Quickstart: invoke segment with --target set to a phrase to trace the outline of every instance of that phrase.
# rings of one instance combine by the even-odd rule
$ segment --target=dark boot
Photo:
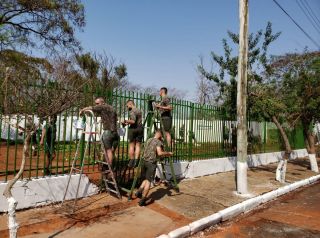
[[[141,199],[142,197],[142,189],[141,191],[140,189],[136,191],[135,195],[136,197]]]
[[[146,206],[147,198],[143,197],[142,197],[139,202],[139,204],[138,202],[139,206]]]

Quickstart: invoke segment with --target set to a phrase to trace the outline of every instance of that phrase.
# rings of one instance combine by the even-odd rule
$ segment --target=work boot
[[[144,197],[142,198],[141,199],[138,204],[140,205],[138,206],[146,206],[146,204],[147,198]]]
[[[126,165],[130,168],[134,168],[136,163],[136,160],[134,159],[130,159],[128,165]]]
[[[142,191],[141,190],[137,190],[135,194],[136,197],[141,199],[142,197]]]

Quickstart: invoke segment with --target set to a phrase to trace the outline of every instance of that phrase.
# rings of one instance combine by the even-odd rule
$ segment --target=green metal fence
[[[172,99],[173,111],[173,125],[171,133],[173,140],[172,148],[175,161],[188,161],[233,156],[235,153],[234,136],[232,125],[236,126],[236,122],[228,119],[223,108],[199,104],[184,100]],[[128,113],[125,106],[127,99],[133,99],[137,107],[142,110],[143,118],[147,116],[149,101],[158,99],[154,96],[137,92],[121,91],[117,90],[110,92],[99,89],[92,91],[84,89],[78,100],[71,104],[70,108],[57,115],[56,128],[56,142],[55,151],[56,157],[52,160],[51,176],[68,173],[78,145],[80,140],[81,133],[74,125],[79,119],[79,109],[84,106],[93,105],[94,97],[103,96],[116,110],[120,121],[128,117]],[[1,137],[0,152],[0,181],[6,181],[14,176],[17,172],[21,163],[24,133],[21,129],[27,127],[30,120],[40,128],[32,139],[29,152],[30,156],[27,159],[23,178],[40,177],[45,175],[43,171],[48,160],[44,146],[40,144],[41,128],[37,105],[29,105],[28,117],[17,112],[9,115],[0,114],[0,133]],[[250,121],[248,125],[248,153],[255,153],[272,152],[283,150],[283,146],[278,131],[272,123]],[[134,170],[128,170],[123,178],[123,172],[128,160],[128,145],[126,136],[121,138],[119,147],[116,152],[115,166],[118,179],[124,184],[133,178]],[[84,156],[86,173],[94,173],[98,171],[95,162],[97,158],[97,152],[94,146],[90,145],[88,154]],[[293,149],[304,148],[302,131],[298,128],[288,133]],[[145,128],[145,136],[149,129]]]

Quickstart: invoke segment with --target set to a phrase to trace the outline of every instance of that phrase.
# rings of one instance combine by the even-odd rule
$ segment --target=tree
[[[318,167],[315,158],[315,134],[313,130],[315,123],[320,121],[320,79],[320,51],[314,52],[305,52],[301,54],[287,54],[283,56],[275,57],[270,65],[272,69],[271,73],[274,77],[283,81],[283,91],[286,95],[285,103],[288,111],[288,118],[290,123],[294,126],[300,121],[302,123],[306,147],[308,152],[312,170],[318,172]]]
[[[35,111],[29,106],[36,107],[38,115],[44,119],[69,108],[73,103],[79,94],[79,90],[75,90],[73,86],[77,85],[81,76],[75,72],[68,70],[67,64],[61,65],[60,69],[63,69],[61,77],[54,77],[59,75],[59,71],[54,69],[47,60],[29,56],[19,52],[15,51],[16,48],[25,49],[29,47],[38,48],[42,47],[48,51],[53,52],[61,48],[73,51],[80,49],[80,45],[75,36],[75,30],[83,27],[85,23],[84,16],[84,6],[77,0],[2,0],[0,4],[0,73],[1,93],[0,95],[1,111],[8,114],[16,112],[21,113],[28,117],[29,113]],[[33,125],[29,125],[25,132],[25,137],[22,162],[18,173],[13,180],[8,181],[4,194],[7,199],[9,207],[8,208],[10,237],[16,237],[17,233],[18,225],[15,218],[15,209],[17,204],[10,191],[23,172],[25,160],[29,156],[28,151],[31,135],[34,131]],[[53,93],[55,89],[59,93]]]
[[[207,79],[216,83],[220,91],[219,99],[223,101],[223,105],[228,113],[229,116],[234,118],[236,114],[236,90],[238,70],[237,66],[238,60],[238,55],[232,55],[232,48],[228,43],[227,39],[223,39],[222,41],[224,52],[223,56],[219,55],[214,52],[211,52],[212,61],[217,64],[219,68],[219,72],[218,74],[210,70],[211,71],[206,70],[201,59],[199,66],[197,67],[199,74]],[[276,40],[280,35],[280,31],[274,34],[272,30],[272,25],[269,21],[264,31],[260,30],[255,33],[249,34],[248,39],[248,90],[250,94],[250,88],[252,84],[260,83],[262,79],[259,72],[264,69],[269,70],[267,57],[270,44]],[[239,35],[228,31],[228,36],[233,44],[236,46],[239,44]],[[249,97],[248,106],[250,108],[252,101]]]
[[[276,126],[280,133],[281,138],[285,147],[285,151],[284,155],[278,165],[276,172],[276,180],[283,183],[285,182],[286,169],[287,165],[287,161],[290,157],[292,150],[284,125],[287,121],[288,109],[285,104],[287,95],[284,91],[282,85],[282,81],[276,82],[272,80],[267,76],[261,83],[254,85],[250,88],[250,92],[249,97],[253,97],[251,108],[251,114],[255,118],[261,118],[265,120],[272,121]]]
[[[283,93],[278,93],[280,89],[277,84],[270,82],[265,75],[269,73],[272,68],[269,64],[268,51],[269,46],[280,36],[281,32],[273,33],[272,25],[269,21],[264,31],[260,30],[254,34],[252,32],[248,38],[248,83],[247,87],[248,95],[248,114],[251,120],[268,120],[274,122],[279,130],[285,149],[283,160],[279,163],[276,176],[277,180],[284,182],[286,169],[286,163],[292,151],[289,141],[283,126],[283,120],[285,117],[285,107],[282,100]],[[198,70],[200,74],[207,79],[216,83],[220,90],[220,97],[219,99],[223,101],[222,106],[226,108],[227,114],[230,118],[234,119],[236,114],[236,90],[238,70],[237,66],[238,56],[232,56],[232,48],[226,39],[222,39],[224,54],[223,57],[211,51],[212,61],[219,65],[219,74],[206,70],[203,65],[202,60],[198,66]],[[234,45],[239,45],[239,35],[228,31],[228,35]]]
[[[68,59],[59,58],[59,60],[53,60],[54,64],[45,59],[33,57],[20,52],[10,50],[0,51],[0,82],[1,86],[0,93],[0,99],[2,99],[0,107],[1,111],[6,114],[36,114],[40,117],[48,116],[48,107],[52,115],[59,113],[69,106],[74,104],[81,91],[83,86],[88,82],[88,79],[82,77],[77,71]]]
[[[125,87],[128,83],[127,78],[127,66],[123,63],[117,63],[115,58],[104,53],[105,54],[88,53],[76,55],[76,61],[78,65],[81,70],[83,77],[90,79],[92,90],[98,87],[104,90],[109,90],[111,91],[116,88],[121,88]]]
[[[84,8],[79,0],[2,0],[0,4],[0,49],[20,47],[38,47],[42,46],[45,49],[51,51],[60,47],[65,50],[67,48],[71,50],[79,49],[80,45],[78,41],[75,37],[75,30],[84,28],[85,23]]]
[[[222,104],[221,103],[219,89],[215,82],[207,80],[206,78],[199,74],[199,77],[196,83],[197,84],[196,93],[196,97],[195,99],[197,103],[202,104],[206,104],[213,105],[217,106]]]
[[[70,65],[67,60],[64,61],[60,60],[58,64],[53,65],[44,59],[31,57],[22,53],[14,51],[0,51],[0,79],[5,78],[2,82],[0,108],[4,114],[19,113],[21,118],[30,118],[30,114],[36,114],[42,119],[46,119],[49,117],[54,116],[75,105],[81,96],[81,89],[87,83]],[[18,226],[15,216],[15,210],[17,203],[11,192],[13,186],[23,173],[25,161],[29,156],[31,137],[37,128],[32,121],[26,126],[22,160],[19,171],[16,175],[13,180],[8,181],[5,189],[4,194],[8,202],[8,207],[10,238],[16,237]]]

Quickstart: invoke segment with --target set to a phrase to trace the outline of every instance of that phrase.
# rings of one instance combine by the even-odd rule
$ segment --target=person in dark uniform
[[[130,113],[129,119],[122,122],[123,125],[129,125],[128,133],[129,149],[129,157],[130,159],[128,165],[129,168],[135,167],[135,166],[137,162],[140,157],[141,146],[142,140],[143,142],[144,131],[142,123],[142,113],[138,108],[137,109],[133,100],[128,100],[126,104],[127,108]]]
[[[135,194],[137,196],[136,197],[140,198],[139,205],[141,206],[145,206],[148,199],[148,194],[150,189],[151,183],[154,179],[154,177],[157,165],[158,160],[162,157],[166,157],[171,156],[174,154],[171,152],[167,152],[163,150],[162,135],[161,131],[159,130],[158,129],[155,133],[154,137],[147,140],[145,144],[144,155],[143,154],[144,160],[144,162],[141,171],[142,178],[144,179],[141,185]]]
[[[44,170],[44,174],[47,175],[51,174],[51,170],[52,162],[56,156],[55,150],[56,138],[57,127],[56,126],[57,117],[58,116],[54,115],[49,117],[47,121],[44,123],[41,136],[40,145],[44,145],[44,149],[45,153],[47,156],[46,164]]]
[[[114,152],[118,146],[120,137],[119,136],[117,130],[117,116],[116,112],[112,106],[105,103],[104,99],[100,97],[95,100],[95,106],[86,107],[81,110],[80,109],[80,114],[87,110],[91,110],[95,113],[94,114],[101,117],[101,119],[103,127],[104,132],[103,130],[101,141],[102,140],[108,159],[108,161],[110,165],[112,164]]]

